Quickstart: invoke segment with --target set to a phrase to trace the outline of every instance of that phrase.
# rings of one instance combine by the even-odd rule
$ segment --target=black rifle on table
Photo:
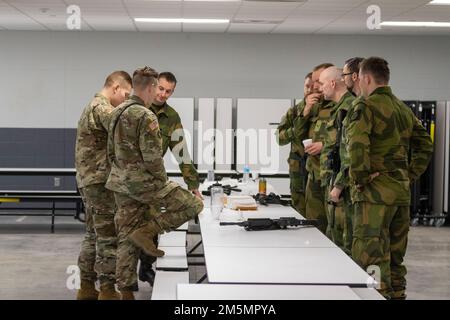
[[[230,195],[232,191],[241,192],[242,190],[234,186],[228,185],[223,185],[219,183],[215,183],[207,188],[207,190],[202,191],[202,195],[209,196],[211,195],[211,188],[214,187],[219,186],[223,188],[224,194],[229,195]]]
[[[220,222],[220,225],[224,226],[231,225],[236,225],[244,227],[248,231],[274,230],[285,229],[289,227],[312,226],[317,226],[318,222],[317,220],[305,220],[299,219],[292,217],[282,217],[278,219],[262,218],[250,218],[246,221],[240,222]]]
[[[254,195],[253,198],[262,205],[268,206],[268,204],[279,204],[285,206],[286,206],[290,205],[290,201],[288,200],[281,199],[281,197],[272,192],[269,195],[261,194]]]

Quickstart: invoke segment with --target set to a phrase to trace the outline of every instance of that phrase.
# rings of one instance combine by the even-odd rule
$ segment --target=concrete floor
[[[0,299],[74,299],[77,291],[68,289],[66,283],[71,275],[66,272],[68,267],[76,264],[84,229],[82,224],[68,217],[58,217],[56,223],[56,234],[49,233],[49,217],[1,217],[0,234]],[[405,260],[408,270],[408,299],[450,299],[450,227],[439,228],[418,226],[411,229],[407,254]],[[151,287],[146,283],[139,282],[140,291],[136,295],[136,299],[151,299]],[[191,282],[198,280],[205,272],[205,268],[201,266],[194,266],[189,269]],[[200,237],[196,235],[189,235],[188,240],[188,248],[194,245]]]

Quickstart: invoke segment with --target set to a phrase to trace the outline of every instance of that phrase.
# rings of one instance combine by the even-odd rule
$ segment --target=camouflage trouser
[[[336,204],[330,204],[328,201],[327,208],[327,214],[328,226],[327,231],[331,236],[332,241],[346,253],[351,256],[352,238],[352,225],[353,211],[349,192],[347,188],[342,191],[340,201]],[[329,200],[329,194],[333,188],[329,185],[327,188],[327,200]]]
[[[307,177],[307,172],[306,175],[299,171],[300,161],[290,160],[289,164],[290,166],[290,170],[289,174],[290,180],[290,187],[292,206],[296,211],[304,216],[306,211],[305,191],[306,187]],[[292,170],[292,167],[297,168],[297,170]]]
[[[354,206],[354,216],[352,256],[355,261],[365,270],[370,266],[374,265],[380,268],[381,285],[379,290],[381,294],[387,298],[402,299],[406,298],[405,289],[406,291],[406,267],[402,265],[406,250],[410,219],[410,210],[409,206],[390,206],[365,202],[357,202]]]
[[[351,256],[353,239],[353,227],[354,211],[354,207],[352,202],[349,188],[345,188],[342,193],[343,195],[343,207],[345,218],[345,223],[343,240],[345,249],[344,251]]]
[[[303,192],[299,192],[291,189],[291,195],[292,207],[299,213],[305,216],[306,208],[305,193]]]
[[[115,220],[118,236],[117,263],[116,271],[117,283],[119,290],[136,290],[135,286],[137,282],[137,264],[141,251],[128,240],[128,236],[137,229],[144,226],[148,223],[148,212],[157,206],[165,208],[165,211],[160,213],[153,219],[160,225],[162,230],[167,231],[174,229],[193,218],[200,213],[203,208],[203,203],[190,192],[177,186],[162,199],[156,199],[156,197],[149,199],[139,198],[139,201],[127,195],[118,193],[114,193],[117,209]]]
[[[117,241],[114,222],[115,206],[113,193],[105,188],[103,184],[96,184],[79,189],[85,206],[86,216],[86,233],[81,246],[81,251],[78,260],[78,265],[80,269],[80,279],[88,281],[97,281],[97,276],[101,285],[115,285],[116,255]]]
[[[325,196],[326,188],[321,186],[321,180],[313,180],[313,175],[309,175],[306,187],[305,197],[306,203],[306,219],[318,219],[318,228],[322,233],[326,234],[328,224],[325,203]]]
[[[153,256],[148,255],[141,251],[139,259],[141,264],[142,264],[150,268],[153,263],[156,262],[157,258]],[[148,211],[146,212],[145,219],[148,221],[160,214],[161,208],[157,207],[153,207]],[[158,238],[157,236],[153,239],[156,246],[157,244],[158,246]]]
[[[292,203],[292,207],[298,212],[303,215],[305,215],[306,209],[305,193],[307,177],[308,176],[302,175],[300,171],[289,171],[290,181],[290,187]]]

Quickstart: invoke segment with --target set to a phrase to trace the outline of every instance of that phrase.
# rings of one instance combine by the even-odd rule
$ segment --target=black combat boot
[[[152,287],[155,279],[155,272],[153,269],[151,263],[150,265],[146,264],[141,261],[140,263],[138,275],[140,281],[147,282],[151,285]]]

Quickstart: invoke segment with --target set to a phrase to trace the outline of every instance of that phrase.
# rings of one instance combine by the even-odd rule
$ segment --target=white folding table
[[[285,230],[247,231],[239,226],[220,226],[219,221],[230,222],[243,221],[249,218],[266,218],[277,219],[281,217],[295,217],[299,219],[305,219],[291,207],[269,204],[269,206],[258,205],[258,211],[243,211],[239,212],[225,208],[220,215],[219,220],[214,219],[209,207],[205,206],[199,217],[208,280],[210,284],[233,285],[266,285],[270,287],[280,285],[284,287],[316,285],[321,287],[326,286],[332,286],[358,288],[374,287],[374,280],[347,255],[315,227],[303,227]],[[355,292],[350,290],[352,298],[359,297]],[[205,199],[206,205],[210,199]]]
[[[219,220],[215,220],[208,216],[208,209],[205,209],[203,214],[199,216],[203,245],[205,247],[250,247],[273,248],[282,247],[287,248],[306,247],[313,248],[317,247],[336,248],[335,244],[320,232],[317,228],[311,227],[302,227],[283,230],[251,231],[246,231],[243,227],[237,226],[223,226],[219,225]],[[257,213],[266,217],[268,214]],[[284,212],[277,212],[280,214]],[[274,215],[277,215],[276,211]]]
[[[158,246],[165,247],[181,247],[186,248],[186,232],[182,231],[173,231],[171,232],[170,232],[159,235]]]
[[[347,286],[325,286],[297,285],[265,285],[257,284],[253,285],[249,284],[242,285],[228,284],[177,284],[177,300],[361,300],[361,297],[356,294],[352,289]]]
[[[171,271],[187,271],[188,269],[186,250],[186,247],[166,247],[158,246],[159,249],[164,251],[165,255],[162,257],[158,257],[156,263],[156,270]]]
[[[214,283],[254,284],[263,283],[267,284],[344,285],[355,287],[366,287],[373,284],[373,279],[356,264],[339,248],[274,248],[212,247],[204,246],[206,268],[209,282]]]
[[[155,276],[155,280],[153,286],[151,300],[176,300],[177,284],[183,283],[188,285],[189,281],[189,273],[177,271],[178,272],[164,271],[157,271]]]

